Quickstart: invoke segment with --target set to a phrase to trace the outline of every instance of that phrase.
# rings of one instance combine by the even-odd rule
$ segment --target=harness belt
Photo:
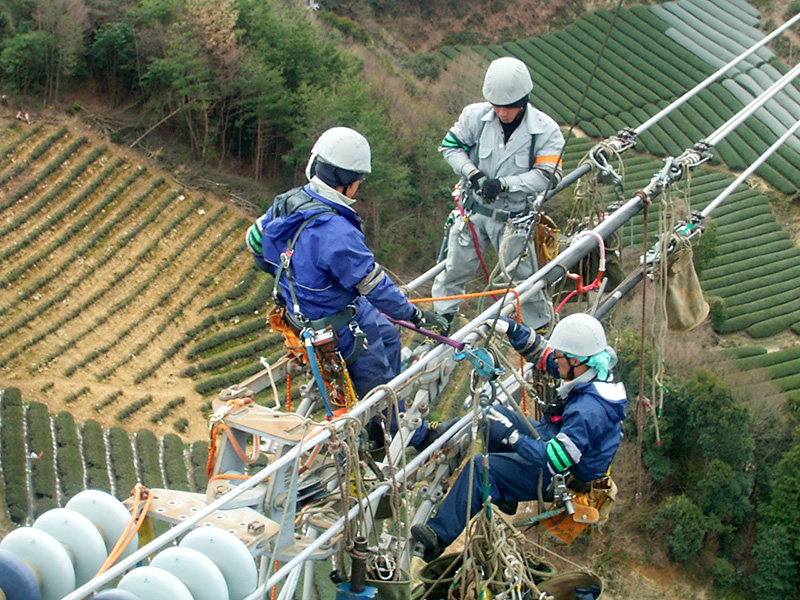
[[[525,214],[528,212],[526,209],[514,212],[500,209],[492,209],[478,202],[473,195],[470,195],[463,204],[463,209],[478,214],[489,217],[498,222],[505,222],[511,219],[516,218]]]
[[[363,350],[368,347],[366,335],[355,320],[356,309],[353,305],[349,305],[344,309],[328,316],[313,320],[305,319],[299,311],[299,305],[294,286],[294,278],[291,267],[291,260],[294,252],[294,248],[301,233],[313,220],[325,214],[336,214],[334,210],[327,210],[313,215],[304,221],[299,227],[289,243],[286,250],[281,254],[281,260],[274,277],[273,300],[276,305],[285,305],[279,291],[279,284],[282,274],[286,275],[289,290],[293,305],[293,310],[285,310],[285,318],[291,326],[297,329],[297,334],[308,328],[317,331],[324,330],[329,324],[336,332],[348,325],[354,337],[354,346],[352,352],[344,359],[346,364],[349,365],[356,360]]]
[[[367,337],[354,318],[357,312],[357,310],[354,305],[349,305],[344,309],[322,318],[311,320],[294,315],[288,310],[285,313],[285,317],[291,326],[300,331],[304,329],[309,328],[315,331],[319,331],[331,326],[335,332],[345,327],[349,327],[354,337],[354,347],[350,354],[344,359],[346,364],[352,364],[367,346]]]

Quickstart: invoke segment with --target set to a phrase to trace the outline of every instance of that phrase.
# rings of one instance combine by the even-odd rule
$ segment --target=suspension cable
[[[710,145],[716,145],[726,137],[733,130],[785,87],[800,73],[800,62],[752,101],[727,122],[705,140]]]
[[[800,20],[800,14],[798,14],[738,56],[733,59],[686,93],[663,109],[655,115],[633,130],[638,135],[645,131],[662,118],[683,104],[701,91],[709,86],[734,66],[751,55],[764,46],[787,29]]]

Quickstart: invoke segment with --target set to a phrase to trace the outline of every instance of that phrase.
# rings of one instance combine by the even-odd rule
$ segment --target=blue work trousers
[[[387,319],[364,298],[360,297],[355,303],[357,310],[356,320],[367,337],[368,347],[347,367],[359,400],[375,387],[386,384],[401,372],[401,349],[400,336],[396,326]],[[354,337],[348,327],[338,331],[338,347],[343,356],[347,356],[353,351]],[[416,446],[423,441],[428,429],[427,420],[414,432],[409,445]],[[397,430],[397,418],[393,415],[391,420],[390,433],[395,434]],[[400,411],[404,408],[402,401]]]
[[[505,444],[490,438],[488,444],[488,492],[492,499],[510,502],[523,502],[537,499],[540,472],[542,475],[542,492],[550,483],[551,475],[546,466],[533,464]],[[435,516],[428,521],[428,525],[432,528],[443,542],[448,545],[454,541],[465,527],[469,519],[479,511],[484,501],[484,455],[473,456],[474,472],[472,478],[472,492],[468,517],[467,512],[467,503],[470,485],[470,465],[465,466],[455,483],[439,507]],[[531,432],[524,421],[529,419],[510,410],[503,409],[503,413],[512,421],[522,435]],[[541,423],[529,420],[538,429]]]

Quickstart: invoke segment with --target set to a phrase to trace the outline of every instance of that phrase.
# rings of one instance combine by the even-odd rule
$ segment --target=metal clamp
[[[495,365],[499,362],[492,352],[484,348],[474,348],[465,346],[463,350],[454,352],[453,356],[454,360],[459,361],[466,358],[470,361],[476,373],[482,378],[488,380],[493,380],[505,373],[505,367]]]

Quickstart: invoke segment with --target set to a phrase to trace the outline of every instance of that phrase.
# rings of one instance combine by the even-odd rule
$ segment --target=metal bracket
[[[479,376],[484,379],[489,380],[493,380],[505,373],[505,368],[501,366],[496,366],[497,360],[493,353],[484,348],[476,348],[466,347],[461,351],[454,352],[453,357],[457,361],[468,359]]]

